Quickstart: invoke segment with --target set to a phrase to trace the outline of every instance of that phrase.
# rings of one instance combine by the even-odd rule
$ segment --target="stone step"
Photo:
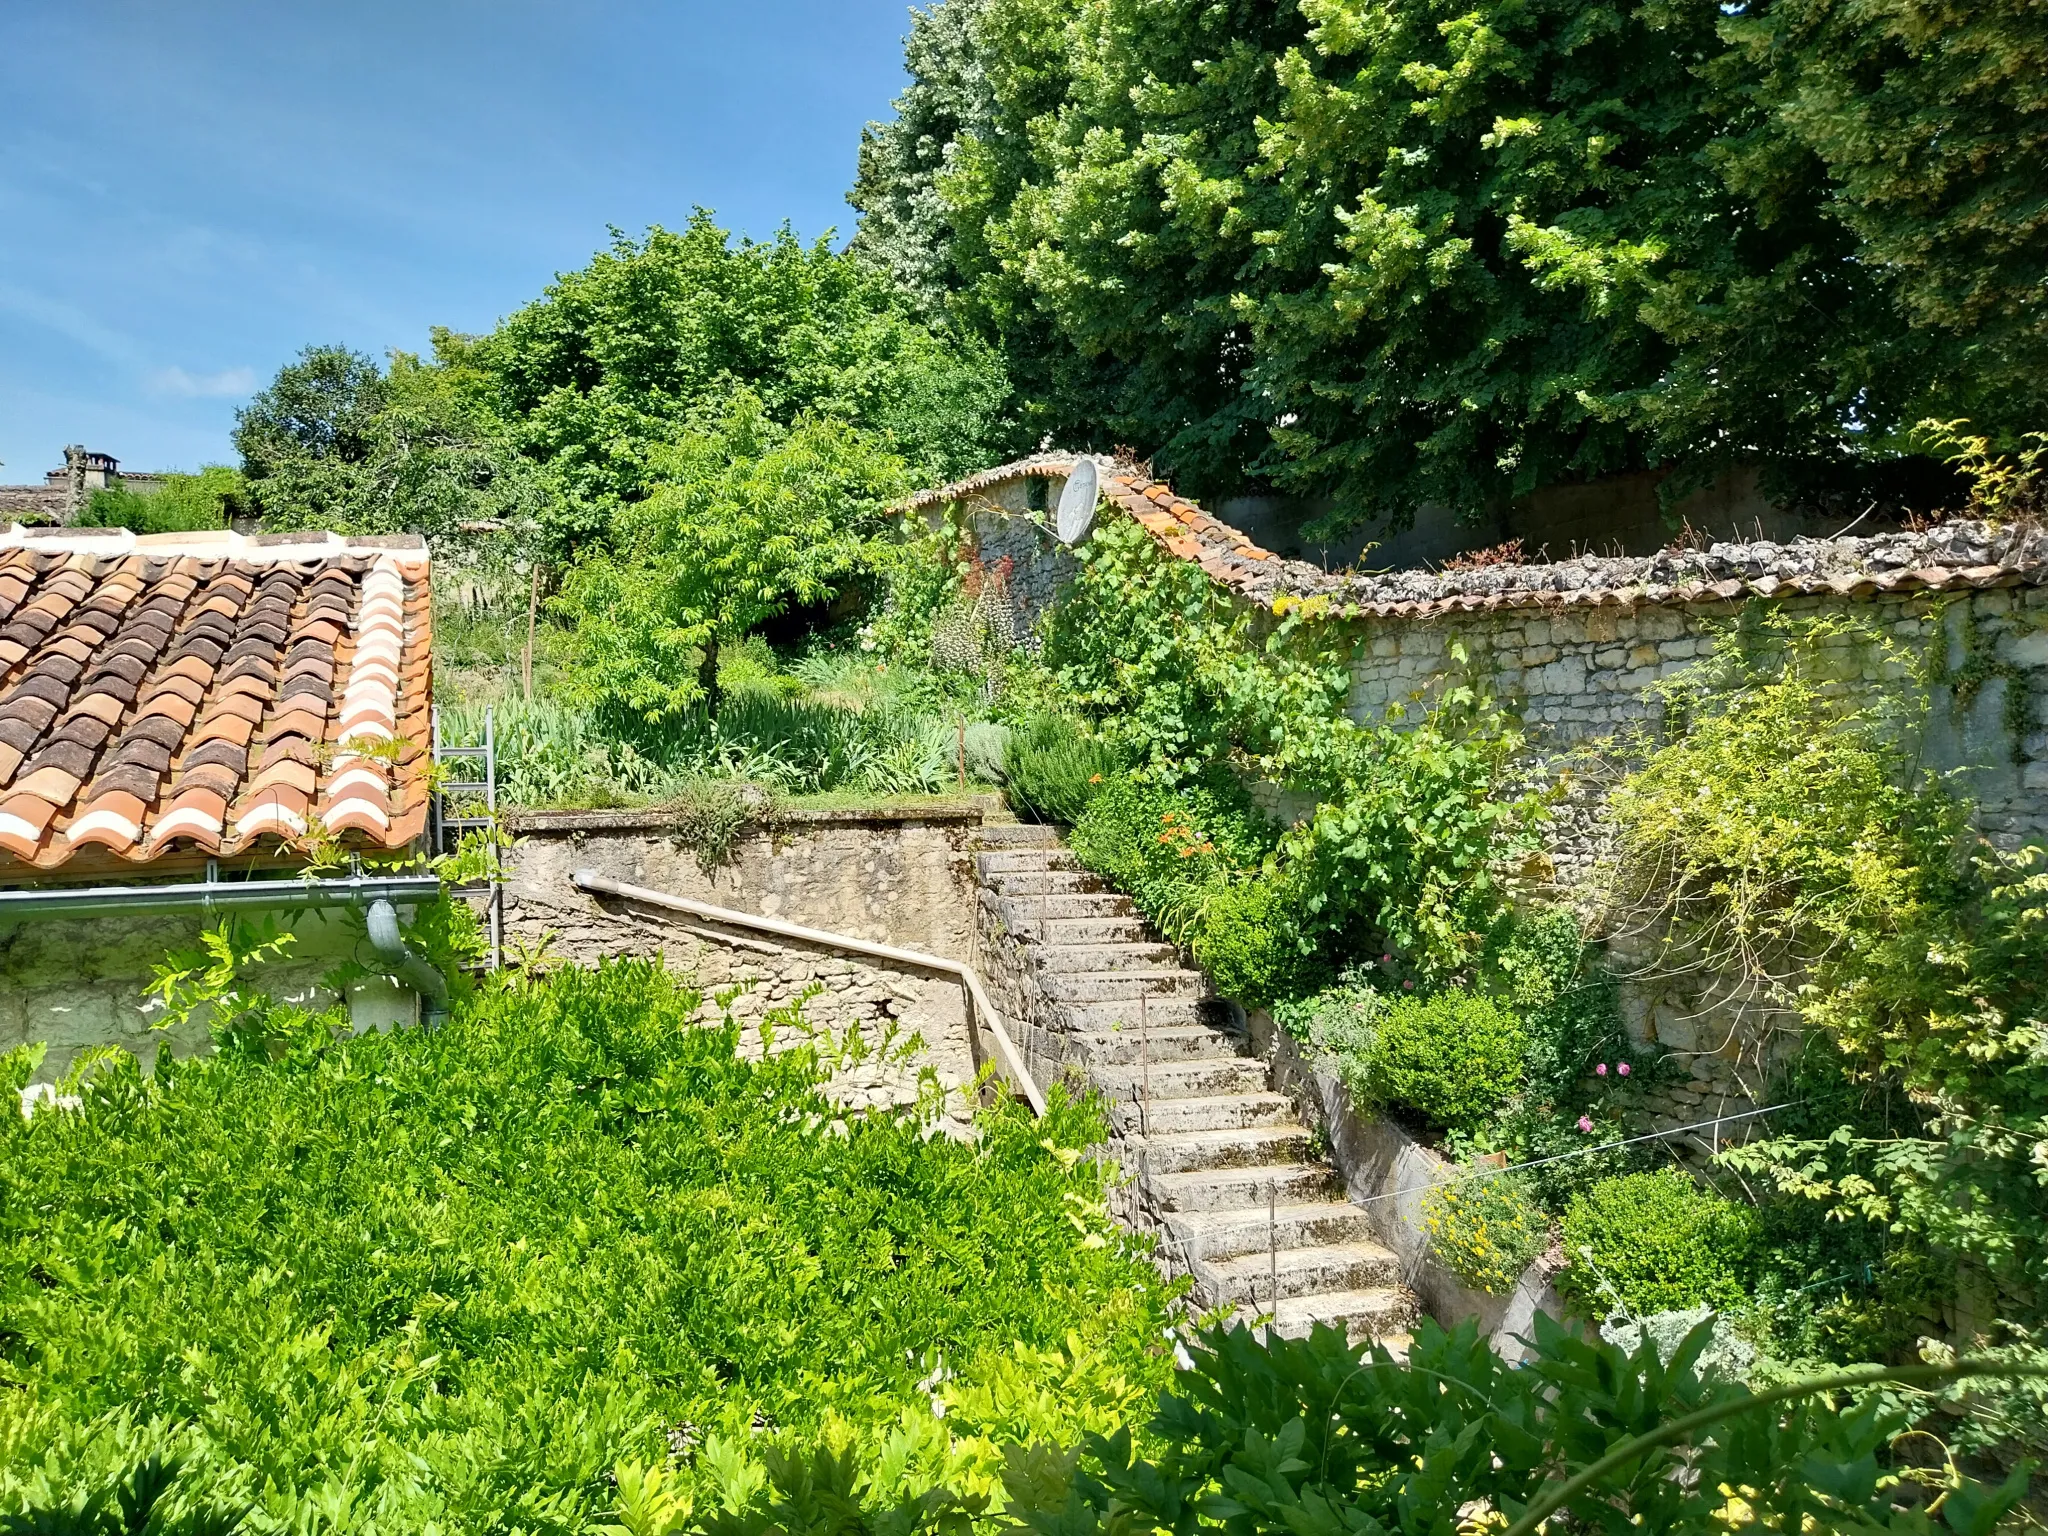
[[[1191,1131],[1231,1130],[1288,1124],[1293,1114],[1292,1102],[1278,1094],[1268,1092],[1170,1100],[1153,1103],[1142,1128],[1136,1104],[1112,1102],[1109,1106],[1113,1128],[1125,1135],[1169,1136]]]
[[[1065,1001],[1062,1006],[1071,1033],[1090,1036],[1110,1032],[1133,1032],[1174,1027],[1201,1026],[1216,1029],[1228,1021],[1228,1006],[1213,998],[1170,997],[1146,997],[1142,1009],[1137,998],[1110,998],[1088,1001]]]
[[[1055,846],[1035,848],[1009,848],[978,852],[975,857],[978,871],[984,875],[1080,870],[1081,864],[1069,850]]]
[[[1154,1106],[1166,1100],[1258,1093],[1270,1087],[1266,1063],[1243,1055],[1177,1062],[1149,1060],[1145,1063],[1096,1068],[1089,1073],[1095,1086],[1111,1099],[1134,1102],[1148,1096]]]
[[[1177,970],[1178,952],[1167,944],[1117,942],[1104,944],[1032,943],[1031,962],[1041,974],[1115,974],[1132,971],[1151,972]]]
[[[1166,1062],[1215,1060],[1243,1055],[1246,1037],[1202,1023],[1168,1024],[1155,1021],[1153,1008],[1148,1003],[1146,1028],[1135,1023],[1076,1033],[1074,1037],[1081,1045],[1094,1069],[1138,1065],[1142,1059],[1155,1066]],[[1162,1003],[1161,1009],[1174,1005]]]
[[[970,843],[976,850],[1000,848],[1052,848],[1060,846],[1058,831],[1054,827],[1036,823],[985,823],[971,836]]]
[[[1281,1206],[1343,1198],[1342,1181],[1328,1164],[1299,1162],[1232,1167],[1208,1167],[1179,1172],[1149,1174],[1145,1180],[1145,1191],[1164,1211],[1202,1211],[1241,1210],[1256,1206],[1262,1209],[1270,1187]]]
[[[1149,999],[1174,998],[1196,1001],[1208,993],[1207,977],[1197,971],[1179,969],[1134,969],[1105,974],[1081,972],[1044,974],[1039,983],[1046,994],[1057,1001],[1075,1003],[1121,1002],[1135,1019],[1137,1011],[1136,1000],[1142,995]]]
[[[988,884],[1002,896],[1014,898],[1029,898],[1087,894],[1105,890],[1104,882],[1093,873],[1078,871],[1026,871],[995,873],[986,877]]]
[[[1272,1276],[1277,1274],[1279,1300],[1317,1295],[1395,1287],[1401,1284],[1398,1261],[1392,1253],[1374,1242],[1351,1242],[1280,1250],[1270,1258],[1264,1249],[1216,1261],[1195,1254],[1193,1268],[1212,1306],[1251,1306],[1264,1310],[1272,1307]]]
[[[1204,1260],[1218,1262],[1249,1253],[1265,1254],[1270,1242],[1282,1250],[1317,1247],[1372,1240],[1373,1230],[1365,1211],[1342,1199],[1299,1204],[1278,1204],[1273,1210],[1269,1229],[1268,1211],[1262,1195],[1256,1205],[1228,1210],[1190,1210],[1167,1213],[1164,1220],[1190,1251]]]
[[[1416,1296],[1404,1286],[1394,1285],[1359,1290],[1319,1293],[1282,1300],[1276,1310],[1250,1304],[1240,1308],[1234,1319],[1249,1326],[1264,1322],[1268,1310],[1272,1311],[1271,1331],[1280,1338],[1306,1339],[1318,1322],[1342,1328],[1353,1345],[1379,1341],[1398,1351],[1397,1358],[1405,1358],[1410,1331],[1420,1315]]]
[[[985,884],[980,893],[981,904],[998,919],[1007,931],[1021,935],[1036,935],[1040,925],[1062,918],[1090,918],[1137,917],[1136,908],[1129,898],[1112,890],[1062,894],[1009,897],[1001,896]]]
[[[1128,915],[1083,915],[1042,919],[1032,916],[1021,937],[1035,946],[1124,944],[1149,942],[1149,931],[1141,918]]]
[[[1293,1123],[1194,1130],[1168,1129],[1154,1116],[1153,1134],[1148,1138],[1132,1133],[1120,1139],[1114,1151],[1126,1175],[1152,1178],[1185,1172],[1283,1165],[1306,1160],[1315,1154],[1313,1139],[1303,1127]]]

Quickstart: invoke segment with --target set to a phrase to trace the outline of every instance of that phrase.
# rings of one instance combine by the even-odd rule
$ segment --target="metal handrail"
[[[969,1005],[968,1034],[979,1067],[977,1024],[984,1024],[995,1043],[1007,1075],[1022,1092],[1036,1115],[1043,1116],[1048,1106],[1013,1040],[1008,1034],[977,972],[962,962],[702,902],[622,881],[589,869],[574,872],[571,883],[583,891],[687,913],[717,923],[744,928],[954,976],[962,983]]]

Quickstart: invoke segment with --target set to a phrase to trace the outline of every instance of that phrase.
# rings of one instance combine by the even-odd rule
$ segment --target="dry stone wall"
[[[703,1020],[715,1024],[729,1011],[742,1026],[743,1050],[763,1049],[763,1021],[800,1001],[806,1026],[840,1041],[845,1059],[828,1088],[835,1100],[858,1109],[907,1109],[928,1092],[927,1071],[947,1091],[953,1124],[963,1126],[977,1066],[960,985],[951,975],[847,955],[834,949],[587,894],[573,884],[574,873],[586,869],[676,896],[951,959],[967,959],[972,949],[973,887],[968,841],[983,819],[983,805],[963,804],[884,815],[834,812],[795,813],[778,827],[743,833],[728,859],[707,873],[674,817],[660,812],[540,812],[507,818],[516,842],[508,863],[505,909],[508,943],[584,965],[615,954],[658,956],[704,989]]]

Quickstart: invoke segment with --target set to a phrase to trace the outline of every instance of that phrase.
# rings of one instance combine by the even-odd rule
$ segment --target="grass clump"
[[[1106,1216],[1104,1171],[1081,1151],[1103,1133],[1094,1110],[1060,1100],[1044,1122],[1007,1107],[985,1112],[974,1146],[925,1135],[914,1118],[848,1119],[820,1095],[820,1053],[806,1044],[751,1062],[736,1055],[737,1029],[696,1023],[700,997],[649,962],[623,961],[472,999],[446,1027],[335,1040],[308,1032],[279,1061],[249,1054],[164,1063],[151,1079],[120,1055],[85,1078],[80,1108],[0,1116],[0,1507],[16,1474],[82,1481],[121,1433],[175,1434],[221,1492],[252,1498],[280,1528],[577,1531],[611,1503],[610,1469],[698,1447],[687,1478],[739,1477],[777,1429],[869,1447],[893,1435],[898,1461],[994,1484],[995,1432],[1073,1440],[1083,1428],[1104,1428],[1164,1378],[1162,1287]],[[30,1069],[19,1052],[3,1061],[9,1100]]]

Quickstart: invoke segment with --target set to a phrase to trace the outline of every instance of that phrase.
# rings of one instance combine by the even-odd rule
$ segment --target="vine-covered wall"
[[[1571,886],[1592,872],[1602,847],[1598,808],[1601,783],[1656,737],[1664,721],[1655,686],[1693,665],[1740,616],[1741,603],[1718,601],[1531,610],[1514,608],[1450,619],[1361,621],[1350,703],[1356,718],[1377,718],[1391,705],[1422,700],[1447,677],[1475,674],[1516,706],[1549,770],[1566,775],[1566,797],[1551,825],[1556,882]],[[2048,690],[2048,588],[2021,586],[1945,596],[1923,592],[1864,600],[1800,596],[1769,601],[1790,621],[1854,611],[1927,666],[1935,694],[1928,750],[1934,769],[1963,771],[1958,788],[1978,803],[1980,830],[2006,847],[2048,836],[2048,729],[2041,717]],[[1888,661],[1846,633],[1825,642],[1837,676],[1849,687],[1907,681],[1901,661]],[[1460,643],[1471,660],[1461,666],[1451,652]]]
[[[1607,792],[1662,740],[1669,727],[1662,686],[1713,653],[1718,637],[1762,620],[1817,636],[1817,670],[1852,698],[1916,689],[1928,700],[1919,745],[1925,763],[1973,805],[1977,829],[2005,850],[2048,838],[2048,537],[2023,525],[1949,524],[1918,534],[1672,549],[1647,557],[1336,575],[1271,555],[1133,467],[1106,470],[1104,519],[1128,514],[1166,554],[1197,565],[1252,613],[1306,615],[1349,656],[1348,711],[1362,724],[1376,724],[1398,707],[1413,722],[1447,689],[1469,684],[1510,706],[1527,734],[1529,776],[1551,790],[1543,847],[1519,872],[1531,893],[1570,902],[1591,918],[1624,982],[1621,1002],[1630,1034],[1669,1053],[1682,1069],[1650,1088],[1652,1120],[1670,1127],[1756,1108],[1775,1054],[1791,1048],[1790,1015],[1758,1004],[1743,987],[1675,961],[1662,933],[1636,932],[1604,913],[1599,877],[1611,844]],[[983,546],[1017,546],[1015,584],[1036,590],[1065,580],[1073,557],[1044,538],[1025,510],[1026,479],[993,472],[971,486]],[[1314,809],[1306,797],[1266,786],[1260,802],[1287,820]],[[1696,1151],[1747,1133],[1747,1122],[1702,1133]],[[1015,537],[995,526],[1008,511]]]

